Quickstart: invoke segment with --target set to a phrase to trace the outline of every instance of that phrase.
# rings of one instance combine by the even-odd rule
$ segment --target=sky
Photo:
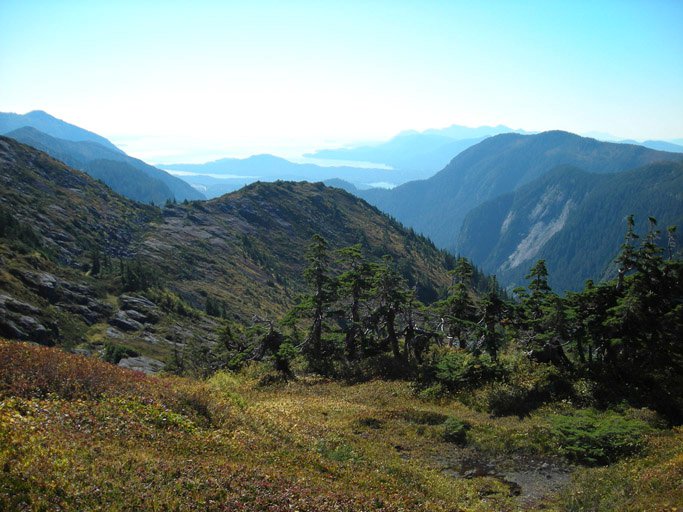
[[[584,134],[607,133],[623,139],[683,139],[683,0],[400,1],[178,1],[0,0],[0,111],[22,113],[38,109],[109,138],[128,153],[154,163],[199,162],[224,156],[241,157],[267,152],[290,158],[314,149],[385,140],[402,131],[445,127],[453,124],[476,126],[501,124],[530,131],[561,129]]]

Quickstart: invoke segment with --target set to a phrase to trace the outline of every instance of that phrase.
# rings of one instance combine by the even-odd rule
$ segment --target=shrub
[[[350,445],[340,438],[335,436],[329,439],[321,439],[316,442],[315,448],[318,453],[325,458],[331,461],[343,463],[356,460],[358,457]]]
[[[215,411],[222,408],[228,411],[208,386],[185,379],[147,376],[143,373],[115,366],[95,358],[66,353],[58,349],[0,340],[0,397],[13,396],[25,398],[98,400],[107,397],[127,397],[137,401],[161,406],[183,415],[187,415],[194,421],[213,424],[222,421]]]
[[[117,367],[96,359],[78,355],[69,354],[56,349],[31,345],[24,343],[0,340],[0,394],[19,396],[29,398],[43,398],[51,394],[67,399],[80,398],[84,399],[97,398],[104,394],[118,394],[142,392],[149,378],[141,373]]]
[[[39,249],[42,247],[41,236],[35,232],[31,226],[19,221],[4,207],[0,207],[0,237],[18,242],[19,248],[26,252],[31,249]]]
[[[222,396],[223,396],[229,400],[231,404],[236,406],[240,409],[246,409],[248,405],[247,401],[239,391],[240,382],[237,376],[229,371],[222,370],[215,373],[208,381],[209,386],[217,391]]]
[[[506,377],[503,382],[496,382],[487,390],[485,401],[487,410],[495,416],[517,415],[523,416],[546,403],[573,396],[573,391],[571,383],[559,369],[551,364],[534,363],[525,358],[507,361]]]
[[[273,360],[274,367],[278,372],[286,378],[289,378],[293,376],[291,368],[291,364],[293,360],[299,353],[297,349],[289,342],[283,342],[274,355],[274,362]]]
[[[115,365],[119,363],[121,359],[128,357],[136,357],[140,355],[137,351],[129,347],[115,343],[107,342],[105,345],[103,357],[104,360]]]
[[[361,427],[365,427],[377,430],[382,428],[384,423],[381,419],[379,419],[372,417],[365,417],[357,420],[356,424]]]
[[[175,313],[181,316],[193,318],[200,318],[201,312],[190,305],[186,302],[177,294],[165,288],[154,287],[147,289],[143,294],[163,310],[170,313]]]
[[[412,369],[406,362],[399,360],[388,354],[376,354],[352,361],[337,361],[334,371],[329,373],[335,376],[343,379],[350,383],[355,383],[366,382],[375,379],[385,379],[389,380],[400,379],[404,379],[413,375]]]
[[[591,409],[577,411],[571,415],[556,415],[551,418],[551,431],[556,440],[561,453],[570,460],[587,465],[602,465],[614,462],[623,457],[638,453],[644,445],[644,435],[652,430],[643,420],[626,418],[615,412],[600,414]]]
[[[465,388],[472,388],[495,379],[502,375],[502,368],[487,354],[475,355],[465,350],[449,348],[445,349],[437,349],[432,351],[428,360],[421,369],[421,379],[425,385],[440,384],[447,390],[452,392]]]
[[[161,281],[160,274],[155,266],[140,259],[140,257],[126,262],[121,261],[121,283],[125,291],[144,291],[154,287],[158,287]]]
[[[465,444],[467,432],[470,428],[469,424],[453,417],[449,417],[443,424],[444,429],[443,434],[443,439],[448,442],[458,444]]]
[[[519,386],[513,385],[506,383],[497,383],[488,390],[486,398],[486,405],[488,410],[492,415],[497,416],[519,415],[522,416],[528,413],[532,409],[532,405],[529,399],[530,391]]]

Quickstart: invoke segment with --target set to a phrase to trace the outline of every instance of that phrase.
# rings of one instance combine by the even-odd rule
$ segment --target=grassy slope
[[[522,420],[514,418],[491,419],[456,402],[429,403],[418,400],[404,382],[373,382],[352,386],[307,379],[277,387],[259,388],[256,374],[231,375],[219,374],[205,383],[177,378],[152,378],[58,350],[0,341],[0,492],[0,508],[8,510],[258,510],[497,510],[518,510],[521,505],[504,482],[492,477],[454,478],[439,470],[434,460],[457,448],[443,441],[441,419],[453,415],[472,423],[468,443],[483,450],[505,443],[509,450],[543,450],[533,439],[545,427],[547,411]],[[683,431],[652,435],[647,456],[617,464],[613,469],[585,469],[560,500],[525,505],[564,510],[664,510],[683,502],[680,476],[683,469]]]

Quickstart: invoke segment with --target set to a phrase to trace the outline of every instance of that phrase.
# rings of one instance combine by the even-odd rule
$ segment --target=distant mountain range
[[[13,114],[0,114],[0,121],[3,127],[10,127],[22,122],[29,123],[36,121],[36,126],[26,125],[3,133],[7,136],[41,150],[77,169],[81,170],[102,181],[121,194],[140,202],[160,204],[168,200],[184,200],[205,199],[204,195],[179,179],[138,159],[129,156],[102,137],[54,118],[43,112],[33,112],[24,116]],[[51,133],[58,133],[70,138],[62,138],[43,132],[37,126],[49,129]]]
[[[192,185],[210,198],[234,191],[249,183],[256,181],[272,181],[281,180],[318,182],[336,178],[352,183],[359,188],[384,187],[397,185],[414,179],[414,173],[410,172],[390,169],[337,166],[326,167],[308,163],[294,163],[276,156],[264,154],[252,156],[246,159],[228,158],[202,164],[168,164],[163,167],[171,173],[180,172],[177,176]]]
[[[488,136],[509,132],[527,133],[521,130],[514,130],[505,126],[471,128],[457,125],[442,129],[432,129],[422,132],[412,131],[402,132],[388,141],[372,145],[345,148],[320,150],[306,155],[313,158],[370,162],[383,164],[399,169],[415,171],[413,179],[428,178],[446,165],[458,154],[469,147],[478,143]]]
[[[647,140],[642,142],[638,142],[633,140],[624,140],[619,143],[631,144],[635,144],[643,146],[648,148],[657,150],[670,152],[683,153],[683,145],[667,141],[653,140]]]

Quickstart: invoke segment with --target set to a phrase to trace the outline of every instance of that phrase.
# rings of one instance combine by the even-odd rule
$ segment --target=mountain
[[[434,300],[449,284],[446,265],[449,256],[436,249],[429,241],[407,230],[357,197],[322,184],[282,182],[255,184],[215,200],[166,205],[162,208],[137,203],[119,195],[93,178],[11,138],[0,138],[0,336],[52,343],[61,338],[85,351],[101,349],[104,342],[121,344],[160,361],[169,361],[177,348],[192,343],[203,345],[215,342],[219,321],[203,313],[209,301],[221,304],[229,318],[249,323],[255,314],[268,319],[278,318],[292,307],[304,287],[305,250],[316,232],[327,239],[331,250],[359,243],[373,260],[389,254],[423,300]]]
[[[326,186],[331,187],[339,188],[348,192],[355,195],[358,195],[359,189],[351,183],[337,178],[326,180],[323,182]]]
[[[643,142],[642,141],[641,145],[653,149],[664,151],[679,153],[683,153],[683,145],[675,144],[671,142],[655,140],[647,140]]]
[[[360,196],[405,224],[428,236],[440,247],[455,251],[459,250],[457,243],[461,225],[468,212],[488,200],[513,191],[561,165],[574,166],[593,173],[614,173],[665,160],[682,161],[683,155],[657,151],[635,145],[602,142],[561,131],[552,131],[534,135],[503,134],[488,138],[464,151],[439,173],[426,180],[410,182],[390,190],[368,190],[359,192]]]
[[[455,124],[444,128],[426,130],[422,133],[429,134],[436,134],[459,140],[477,138],[483,138],[504,133],[509,133],[530,134],[524,130],[514,129],[504,125],[491,126],[469,127]]]
[[[56,138],[72,141],[88,141],[95,142],[113,151],[120,152],[122,151],[105,138],[92,132],[58,119],[43,111],[36,110],[23,115],[11,113],[0,113],[0,136],[20,128],[25,127],[31,127]]]
[[[549,272],[549,282],[556,290],[580,290],[587,279],[614,277],[612,262],[623,240],[626,227],[625,218],[631,214],[635,214],[637,232],[646,233],[648,215],[657,218],[666,245],[666,227],[670,225],[683,226],[683,162],[663,162],[615,174],[600,174],[590,173],[571,167],[558,167],[515,191],[488,201],[468,213],[464,220],[458,243],[460,253],[480,264],[484,271],[496,274],[500,281],[510,287],[525,284],[524,276],[536,260],[545,259]]]
[[[472,128],[456,125],[441,129],[431,129],[423,132],[411,131],[403,132],[388,141],[379,144],[357,147],[321,150],[305,155],[313,158],[371,162],[384,164],[394,168],[414,171],[412,179],[428,178],[448,164],[459,153],[489,136],[516,131],[504,126]]]
[[[386,169],[333,166],[329,167],[306,163],[295,163],[273,155],[264,154],[252,156],[246,159],[226,158],[202,164],[168,164],[163,167],[171,172],[180,172],[177,176],[212,198],[236,190],[246,184],[258,181],[273,181],[280,180],[317,182],[337,178],[351,183],[360,188],[366,188],[374,186],[393,186],[408,181],[413,174],[409,172]]]
[[[138,159],[133,158],[117,149],[111,149],[93,141],[74,141],[56,138],[31,127],[22,127],[7,134],[7,136],[41,150],[72,167],[79,169],[104,182],[114,190],[130,198],[143,202],[163,203],[168,200],[185,200],[204,199],[203,195],[183,181]]]
[[[418,171],[414,178],[428,177],[448,163],[453,157],[466,148],[479,142],[482,138],[469,139],[457,141],[443,135],[411,132],[401,134],[383,143],[376,145],[351,148],[329,149],[320,150],[304,156],[321,159],[329,159],[345,161],[362,161],[387,165],[397,169],[411,170]]]

